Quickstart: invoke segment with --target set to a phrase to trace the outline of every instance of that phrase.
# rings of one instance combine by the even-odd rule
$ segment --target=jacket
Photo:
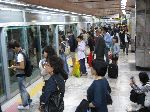
[[[94,41],[96,41],[95,45],[95,49],[94,53],[96,54],[96,59],[100,59],[104,60],[104,58],[105,50],[106,46],[104,38],[100,35],[100,36],[95,38],[97,39]]]

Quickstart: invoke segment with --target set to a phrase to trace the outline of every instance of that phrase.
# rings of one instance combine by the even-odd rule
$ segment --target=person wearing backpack
[[[60,39],[60,47],[59,52],[60,50],[59,55],[60,53],[60,58],[63,60],[64,64],[64,70],[67,71],[65,72],[69,74],[69,70],[67,60],[67,54],[65,54],[66,50],[65,52],[67,46],[67,42],[66,41],[65,36],[61,36]]]
[[[29,109],[29,106],[32,101],[30,98],[30,96],[26,89],[25,83],[26,73],[25,75],[26,61],[28,61],[24,59],[28,59],[24,56],[26,55],[23,53],[20,45],[19,42],[15,41],[12,46],[13,51],[16,53],[15,59],[15,63],[17,64],[11,66],[10,68],[15,70],[16,72],[16,76],[18,80],[18,84],[21,97],[22,103],[22,104],[18,106],[18,109]]]

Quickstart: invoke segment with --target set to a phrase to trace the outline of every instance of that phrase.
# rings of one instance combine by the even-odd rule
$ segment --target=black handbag
[[[78,107],[77,107],[75,112],[84,112],[88,110],[89,106],[89,102],[85,99],[83,99],[80,103]]]
[[[107,105],[112,105],[113,102],[111,96],[109,92],[108,91],[106,95],[107,101]]]
[[[139,94],[137,93],[132,89],[130,93],[130,99],[132,102],[144,105],[145,98],[145,94],[143,93]]]
[[[46,112],[63,112],[64,108],[64,103],[62,93],[61,94],[60,89],[56,80],[54,78],[55,83],[56,81],[57,89],[59,91],[57,91],[49,97],[48,104],[47,102]]]

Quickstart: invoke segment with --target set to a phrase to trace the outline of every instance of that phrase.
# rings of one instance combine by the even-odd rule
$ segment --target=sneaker
[[[29,109],[29,105],[26,106],[20,105],[17,107],[19,110],[28,110]]]

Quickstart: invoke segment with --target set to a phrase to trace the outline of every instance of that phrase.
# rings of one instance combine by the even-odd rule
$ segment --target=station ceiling
[[[60,9],[62,10],[74,12],[78,13],[91,15],[98,16],[104,16],[116,14],[121,14],[121,0],[20,0],[18,1],[23,1],[25,3],[35,5],[42,6],[50,8]]]

